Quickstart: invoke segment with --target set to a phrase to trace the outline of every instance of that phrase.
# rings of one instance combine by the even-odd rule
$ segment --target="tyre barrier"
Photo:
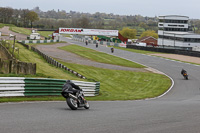
[[[61,91],[63,86],[66,81],[67,80],[58,79],[38,78],[17,77],[0,77],[0,97],[22,96],[56,96],[61,95]],[[83,91],[86,97],[87,96],[94,96],[99,95],[100,87],[100,82],[88,82],[72,80],[71,81],[80,87]]]
[[[55,42],[59,42],[59,40],[21,40],[17,41],[25,44],[30,43],[48,43]]]

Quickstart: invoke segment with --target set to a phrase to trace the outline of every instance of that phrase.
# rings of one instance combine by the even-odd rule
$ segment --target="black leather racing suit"
[[[81,88],[70,81],[67,81],[64,85],[62,89],[61,95],[62,94],[64,96],[63,94],[65,93],[65,90],[73,91],[74,95],[76,95],[78,91],[78,94],[81,90],[82,92],[82,89],[79,89]],[[74,88],[74,89],[73,90],[73,88]]]
[[[182,69],[181,74],[184,75],[182,74],[187,73],[186,70]]]

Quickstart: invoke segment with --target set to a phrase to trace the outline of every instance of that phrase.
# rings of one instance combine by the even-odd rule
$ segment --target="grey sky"
[[[112,13],[122,15],[137,15],[139,14],[143,16],[148,16],[150,17],[162,15],[178,15],[189,16],[191,20],[192,19],[200,19],[200,13],[199,15],[200,7],[200,0],[188,0],[190,1],[182,0],[0,0],[0,7],[10,7],[20,9],[32,9],[37,6],[39,6],[42,11],[52,10],[52,9],[56,10],[60,9],[61,10],[66,10],[66,12],[69,12],[70,10],[75,11],[87,13],[93,13],[97,12],[106,13]]]

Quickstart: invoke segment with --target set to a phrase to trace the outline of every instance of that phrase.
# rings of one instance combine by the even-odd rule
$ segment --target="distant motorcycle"
[[[82,90],[78,93],[80,94],[77,94],[70,90],[64,90],[66,91],[62,91],[62,96],[66,98],[66,101],[69,107],[73,110],[77,110],[79,108],[84,107],[85,109],[89,109],[89,107],[90,107],[88,102],[87,101],[84,97],[84,94]]]
[[[184,79],[188,80],[188,75],[186,71],[184,74],[183,72],[183,75]]]
[[[184,79],[188,80],[188,75],[186,70],[182,69],[181,72],[182,76],[183,74]]]
[[[111,52],[113,53],[114,52],[114,48],[112,46],[111,48]]]

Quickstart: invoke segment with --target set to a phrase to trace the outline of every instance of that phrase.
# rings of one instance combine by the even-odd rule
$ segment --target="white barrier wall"
[[[42,96],[57,95],[61,95],[61,91],[64,84],[65,84],[66,80],[55,79],[41,78],[34,78],[14,77],[0,77],[0,97],[17,96]],[[72,80],[72,82],[79,86],[83,91],[86,97],[87,96],[95,96],[99,94],[100,87],[100,83],[98,82],[88,82]]]

